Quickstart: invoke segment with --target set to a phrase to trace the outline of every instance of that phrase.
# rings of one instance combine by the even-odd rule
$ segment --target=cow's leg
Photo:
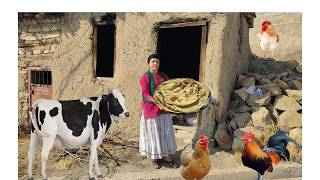
[[[98,178],[102,178],[103,177],[98,165],[98,156],[96,153],[94,165],[95,169],[95,171],[97,175]]]
[[[95,179],[93,175],[93,166],[95,159],[96,154],[97,156],[96,150],[97,146],[96,145],[94,145],[98,143],[94,142],[91,144],[90,152],[89,167],[89,180],[93,180]]]
[[[33,180],[32,170],[33,171],[32,165],[35,155],[38,143],[38,137],[36,133],[34,131],[32,134],[31,132],[30,145],[28,155],[28,161],[29,159],[28,168],[28,180]]]
[[[46,170],[46,162],[48,158],[49,153],[55,141],[56,136],[51,136],[47,137],[43,137],[43,145],[41,155],[42,166],[41,169],[42,179],[47,179]]]

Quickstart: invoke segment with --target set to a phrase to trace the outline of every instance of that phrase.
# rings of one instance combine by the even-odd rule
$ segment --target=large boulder
[[[271,99],[271,93],[269,92],[265,94],[260,98],[255,96],[256,95],[250,94],[249,94],[248,98],[247,96],[246,103],[250,106],[264,106],[268,104],[269,104],[269,103]]]
[[[256,127],[261,128],[269,125],[273,125],[273,121],[268,110],[264,107],[260,107],[258,111],[252,113],[251,118],[253,122],[254,127]]]
[[[216,132],[214,136],[217,143],[222,150],[226,151],[230,151],[232,148],[232,143],[233,139],[228,130],[225,123],[220,123],[217,128]]]
[[[282,129],[289,130],[294,128],[298,128],[302,127],[302,115],[298,113],[295,111],[288,110],[280,114],[278,124],[278,126],[284,128]]]
[[[277,96],[282,94],[281,89],[274,83],[270,83],[272,84],[261,85],[263,86],[258,86],[263,92],[264,94],[270,92],[271,94],[271,96]]]
[[[245,101],[248,95],[247,89],[248,88],[244,87],[240,89],[238,89],[233,91],[232,95],[232,99],[236,100],[240,100]]]
[[[281,96],[277,96],[274,103],[274,108],[282,111],[288,111],[286,110],[294,111],[298,111],[302,109],[301,105],[298,104],[295,99],[284,95],[279,95]]]
[[[295,90],[287,89],[286,92],[289,97],[294,98],[297,102],[301,103],[302,99],[302,91],[300,90]]]
[[[251,119],[251,114],[247,112],[243,112],[245,113],[235,113],[234,117],[233,121],[234,120],[238,128],[242,128],[248,125],[246,124],[249,123]]]

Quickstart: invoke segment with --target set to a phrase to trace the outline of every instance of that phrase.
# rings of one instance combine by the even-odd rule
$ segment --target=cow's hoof
[[[33,179],[35,178],[32,177],[28,178],[28,180],[35,180]]]
[[[96,180],[94,179],[96,178],[93,177],[89,178],[89,180]]]
[[[97,178],[103,178],[103,176],[101,175],[97,175]]]

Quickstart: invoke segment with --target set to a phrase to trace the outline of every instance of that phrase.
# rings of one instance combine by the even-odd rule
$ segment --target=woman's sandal
[[[152,160],[152,166],[156,169],[160,169],[161,167],[161,166],[158,161],[159,160]]]

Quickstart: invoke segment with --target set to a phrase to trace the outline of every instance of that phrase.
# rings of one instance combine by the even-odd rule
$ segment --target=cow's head
[[[107,101],[109,106],[108,105],[109,112],[112,116],[124,118],[127,117],[129,117],[129,113],[126,108],[125,105],[125,101],[124,96],[118,89],[114,89],[112,92],[105,96],[103,96],[104,99],[105,97]]]

